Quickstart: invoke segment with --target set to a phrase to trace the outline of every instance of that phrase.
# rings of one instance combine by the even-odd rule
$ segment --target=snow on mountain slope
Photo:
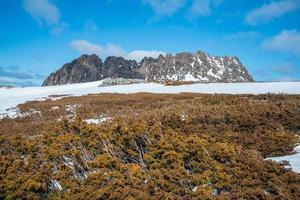
[[[174,55],[172,54],[160,55],[157,59],[151,58],[145,58],[139,63],[140,67],[140,72],[145,76],[147,81],[163,82],[170,80],[193,81],[208,83],[226,82],[230,83],[235,82],[254,82],[252,77],[247,70],[240,61],[238,57],[226,56],[223,57],[219,56],[213,56],[201,51],[194,53],[190,53],[186,52],[178,53]]]
[[[7,110],[27,101],[38,100],[42,100],[48,98],[52,95],[67,95],[78,96],[99,93],[136,93],[140,92],[159,93],[178,93],[183,92],[206,93],[213,94],[213,93],[236,94],[253,94],[276,93],[300,94],[300,82],[279,82],[257,83],[254,82],[250,83],[224,83],[196,84],[176,86],[166,86],[162,84],[152,83],[147,83],[127,85],[122,85],[102,87],[98,87],[103,81],[97,81],[93,82],[75,84],[41,87],[9,88],[11,89],[4,88],[0,88],[0,118],[6,116],[6,115],[11,116],[15,115],[16,110]]]

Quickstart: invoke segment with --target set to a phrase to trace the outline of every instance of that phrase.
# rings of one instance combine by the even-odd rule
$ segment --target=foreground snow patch
[[[286,156],[276,157],[267,158],[275,161],[277,162],[286,161],[288,161],[290,163],[292,170],[298,173],[300,173],[300,145],[299,145],[295,147],[295,154],[290,155]]]
[[[50,179],[52,180],[50,180],[51,184],[51,189],[55,190],[59,190],[60,191],[63,189],[59,181],[55,180]]]
[[[88,124],[100,124],[107,121],[111,119],[110,117],[100,117],[102,118],[97,118],[85,119],[84,121]]]
[[[184,92],[205,93],[212,94],[216,93],[233,94],[253,94],[276,93],[296,94],[300,94],[300,82],[279,82],[257,83],[217,83],[203,84],[205,83],[175,86],[164,86],[163,84],[151,83],[146,83],[127,85],[121,85],[102,87],[97,87],[102,84],[102,81],[55,86],[41,87],[9,88],[0,88],[0,117],[11,116],[15,115],[14,109],[8,110],[15,107],[19,104],[34,100],[42,100],[53,97],[51,98],[58,99],[54,96],[64,95],[75,96],[80,96],[89,94],[110,93],[136,93],[140,92],[159,93],[179,93]]]

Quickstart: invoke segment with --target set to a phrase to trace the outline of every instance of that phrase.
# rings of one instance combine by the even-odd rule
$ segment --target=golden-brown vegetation
[[[20,111],[25,113],[33,109],[40,112],[14,119],[5,118],[0,121],[0,199],[300,199],[300,175],[284,167],[286,163],[277,163],[263,158],[267,157],[292,153],[294,145],[299,142],[295,134],[299,134],[300,126],[300,96],[292,95],[223,95],[185,94],[150,94],[142,93],[129,95],[121,94],[113,94],[91,95],[83,97],[69,97],[58,100],[36,101],[20,105]],[[95,118],[103,115],[110,116],[112,120],[96,125],[87,124],[83,119]]]

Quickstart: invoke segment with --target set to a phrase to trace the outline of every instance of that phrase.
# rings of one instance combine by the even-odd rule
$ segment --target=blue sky
[[[300,0],[155,0],[87,0],[83,1],[59,0],[0,0],[0,6],[1,10],[0,15],[1,28],[0,35],[0,85],[6,84],[13,85],[39,85],[48,74],[60,68],[62,64],[70,61],[84,53],[96,53],[103,59],[110,54],[138,60],[143,56],[156,56],[160,53],[168,52],[173,53],[185,51],[193,52],[201,49],[213,55],[234,55],[240,57],[240,59],[257,81],[277,81],[300,80]]]

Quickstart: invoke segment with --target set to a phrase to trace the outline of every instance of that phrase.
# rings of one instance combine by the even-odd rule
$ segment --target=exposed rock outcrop
[[[127,60],[122,57],[109,56],[111,57],[107,57],[103,65],[103,67],[105,70],[104,76],[107,78],[115,78],[119,77],[127,79],[134,78],[146,78],[141,76],[143,75],[139,72],[139,67],[137,62],[134,60]]]
[[[150,58],[145,58],[141,61],[140,66],[140,72],[143,73],[147,81],[153,81],[180,80],[190,81],[209,82],[249,82],[254,81],[252,77],[245,68],[237,57],[227,57],[211,56],[203,52],[199,51],[195,54],[189,53],[179,53],[174,56],[170,54],[166,54],[166,56],[160,56],[156,59]]]
[[[69,63],[63,65],[61,69],[54,73],[51,73],[44,81],[42,86],[58,85],[74,83],[88,82],[93,81],[99,80],[103,78],[103,74],[102,61],[97,55],[93,54],[91,55],[83,55]]]
[[[237,57],[230,57],[226,56],[222,57],[216,56],[211,56],[203,52],[199,51],[194,54],[185,52],[174,55],[171,54],[161,55],[158,58],[146,57],[139,63],[133,60],[128,60],[122,57],[111,56],[106,58],[104,62],[95,54],[81,56],[70,63],[65,64],[57,72],[50,74],[48,78],[43,82],[43,86],[67,84],[72,83],[77,83],[95,81],[107,78],[143,79],[149,82],[163,82],[169,80],[204,82],[250,82],[254,81],[252,77]]]

